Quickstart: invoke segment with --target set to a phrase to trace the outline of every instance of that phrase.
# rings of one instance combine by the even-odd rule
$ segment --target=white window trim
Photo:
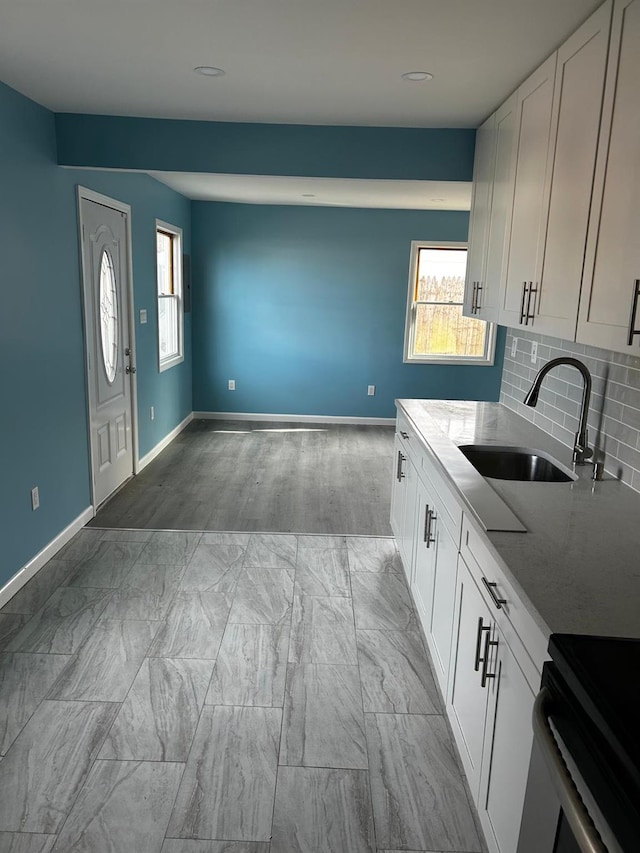
[[[432,364],[490,366],[494,364],[496,335],[496,328],[494,323],[487,323],[487,332],[485,338],[485,351],[483,356],[478,357],[461,356],[457,357],[419,356],[412,356],[415,316],[413,298],[415,290],[415,280],[417,273],[418,256],[420,248],[461,248],[468,249],[468,242],[432,241],[412,241],[409,272],[403,356],[403,362],[409,364]]]
[[[173,261],[174,277],[174,286],[177,290],[178,302],[178,354],[163,359],[160,354],[160,333],[159,300],[157,289],[157,269],[156,273],[156,304],[158,340],[157,344],[158,356],[158,371],[163,372],[184,361],[184,313],[182,273],[183,261],[183,229],[156,218],[154,235],[160,230],[179,238],[174,243],[174,256]]]

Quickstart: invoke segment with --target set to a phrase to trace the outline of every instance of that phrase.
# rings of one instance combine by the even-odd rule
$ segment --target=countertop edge
[[[479,534],[483,536],[487,550],[517,594],[536,627],[542,634],[546,643],[552,631],[533,603],[520,582],[515,576],[487,534],[490,532],[476,511],[451,475],[436,451],[403,403],[416,401],[397,399],[396,404],[411,423],[419,439],[438,467],[438,471],[459,498],[462,504],[463,512]],[[518,527],[510,531],[517,535],[526,534],[526,528],[517,518],[502,499],[463,456],[454,442],[446,436],[438,425],[428,413],[424,412],[424,417],[429,419],[431,425],[442,437],[442,441],[448,443],[491,491],[518,523]]]

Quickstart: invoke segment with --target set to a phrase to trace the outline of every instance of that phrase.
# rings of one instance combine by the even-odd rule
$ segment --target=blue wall
[[[466,240],[469,214],[460,212],[366,210],[303,206],[291,207],[199,202],[192,204],[194,347],[193,410],[206,411],[393,417],[396,397],[420,397],[498,400],[504,344],[504,329],[500,332],[494,367],[410,365],[402,362],[410,245],[412,240]],[[236,379],[237,391],[227,391],[227,379]],[[376,385],[375,397],[365,395],[368,384]]]
[[[90,503],[80,279],[75,186],[80,184],[131,205],[139,415],[139,456],[143,456],[194,409],[391,416],[395,396],[497,397],[499,369],[403,366],[402,343],[409,244],[412,239],[464,239],[467,215],[311,208],[277,208],[191,203],[148,176],[107,169],[154,169],[367,178],[471,180],[475,131],[455,130],[244,125],[95,116],[55,115],[0,83],[0,211],[2,306],[0,313],[0,586],[74,520]],[[184,228],[185,252],[191,250],[191,214],[197,226],[193,243],[195,350],[191,358],[191,321],[185,318],[185,362],[159,375],[157,370],[154,219],[158,217]],[[39,485],[42,505],[35,513],[30,508],[30,489]],[[229,397],[227,378],[236,378],[239,390]],[[149,324],[139,325],[138,309],[147,308]],[[367,399],[365,388],[376,383],[377,396]],[[157,419],[148,419],[153,404]]]
[[[66,165],[131,169],[273,175],[429,180],[472,181],[475,129],[428,129],[286,125],[192,121],[67,114],[57,114],[56,121],[59,163]]]
[[[190,242],[190,202],[147,176],[67,170],[56,165],[55,127],[53,114],[0,83],[0,212],[2,303],[0,321],[0,586],[36,554],[90,504],[81,303],[75,185],[79,183],[132,205],[133,263],[136,308],[146,307],[150,313],[148,326],[136,326],[140,407],[140,455],[144,454],[191,411],[190,323],[186,323],[186,363],[159,375],[157,371],[155,308],[155,250],[154,217],[158,216],[184,228],[187,249]],[[30,507],[30,489],[37,484],[40,488],[41,508],[34,513]],[[156,422],[149,422],[149,406],[156,405]]]

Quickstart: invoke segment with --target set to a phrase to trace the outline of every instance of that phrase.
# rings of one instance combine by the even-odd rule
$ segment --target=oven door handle
[[[547,687],[542,687],[535,700],[533,712],[533,729],[551,774],[552,781],[561,803],[562,809],[582,853],[608,853],[591,819],[575,786],[558,746],[549,722],[549,716],[551,712],[551,695]]]

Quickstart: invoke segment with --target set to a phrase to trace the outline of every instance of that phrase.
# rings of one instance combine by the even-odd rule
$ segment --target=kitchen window
[[[462,315],[467,256],[467,243],[438,243],[413,241],[411,253],[404,352],[404,363],[426,363],[493,365],[495,341],[494,325]]]
[[[159,371],[161,372],[184,360],[183,339],[182,262],[182,233],[180,229],[156,219],[157,267],[158,352],[159,356]]]

